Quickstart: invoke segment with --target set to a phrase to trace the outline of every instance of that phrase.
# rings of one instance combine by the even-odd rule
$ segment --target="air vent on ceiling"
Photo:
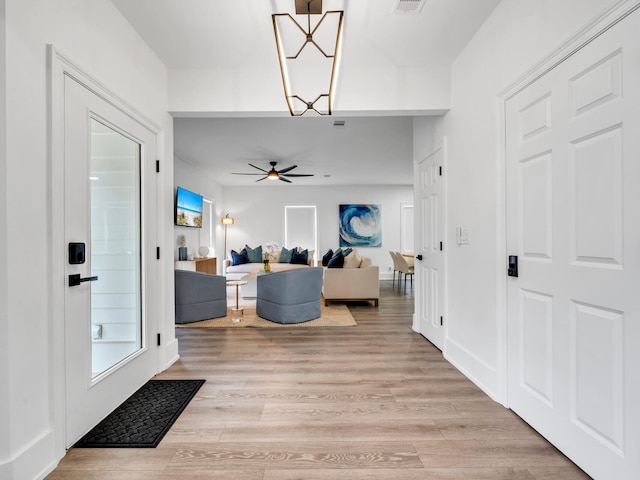
[[[419,14],[427,0],[395,0],[394,8],[393,9],[393,13],[398,13],[415,14]]]
[[[346,122],[343,120],[335,120],[333,124],[334,127],[336,128],[340,128],[344,127]]]

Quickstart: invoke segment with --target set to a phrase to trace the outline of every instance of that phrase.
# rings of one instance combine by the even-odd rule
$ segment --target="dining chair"
[[[395,252],[396,258],[397,258],[400,275],[405,274],[404,287],[406,293],[406,284],[407,276],[411,276],[411,287],[413,287],[414,266],[410,266],[407,261],[400,252]]]
[[[389,251],[389,253],[392,259],[393,263],[393,284],[395,288],[395,276],[396,272],[399,272],[398,262],[394,251]]]

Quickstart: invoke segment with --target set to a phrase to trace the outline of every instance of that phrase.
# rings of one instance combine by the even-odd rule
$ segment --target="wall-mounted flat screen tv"
[[[176,210],[175,221],[176,225],[180,226],[202,228],[203,210],[203,197],[200,195],[178,186],[176,196]]]

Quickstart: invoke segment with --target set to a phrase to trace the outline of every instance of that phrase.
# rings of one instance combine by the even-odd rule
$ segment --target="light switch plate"
[[[470,232],[468,228],[465,228],[461,226],[459,226],[456,230],[457,244],[460,245],[466,245],[470,243]]]

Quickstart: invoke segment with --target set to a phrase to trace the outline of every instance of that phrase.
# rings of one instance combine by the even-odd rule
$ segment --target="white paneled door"
[[[559,65],[506,102],[507,243],[508,255],[518,255],[519,276],[508,278],[508,405],[595,479],[631,480],[640,478],[640,303],[640,46],[640,11],[636,11],[569,57]]]
[[[445,186],[444,179],[445,141],[416,166],[416,212],[420,219],[420,227],[416,234],[416,254],[418,258],[415,263],[417,279],[416,284],[416,304],[418,331],[442,351],[444,344],[445,271]]]
[[[151,296],[156,289],[155,164],[155,134],[66,74],[64,84],[65,186],[65,276],[66,442],[69,447],[157,372],[157,347],[154,338],[157,327]]]

